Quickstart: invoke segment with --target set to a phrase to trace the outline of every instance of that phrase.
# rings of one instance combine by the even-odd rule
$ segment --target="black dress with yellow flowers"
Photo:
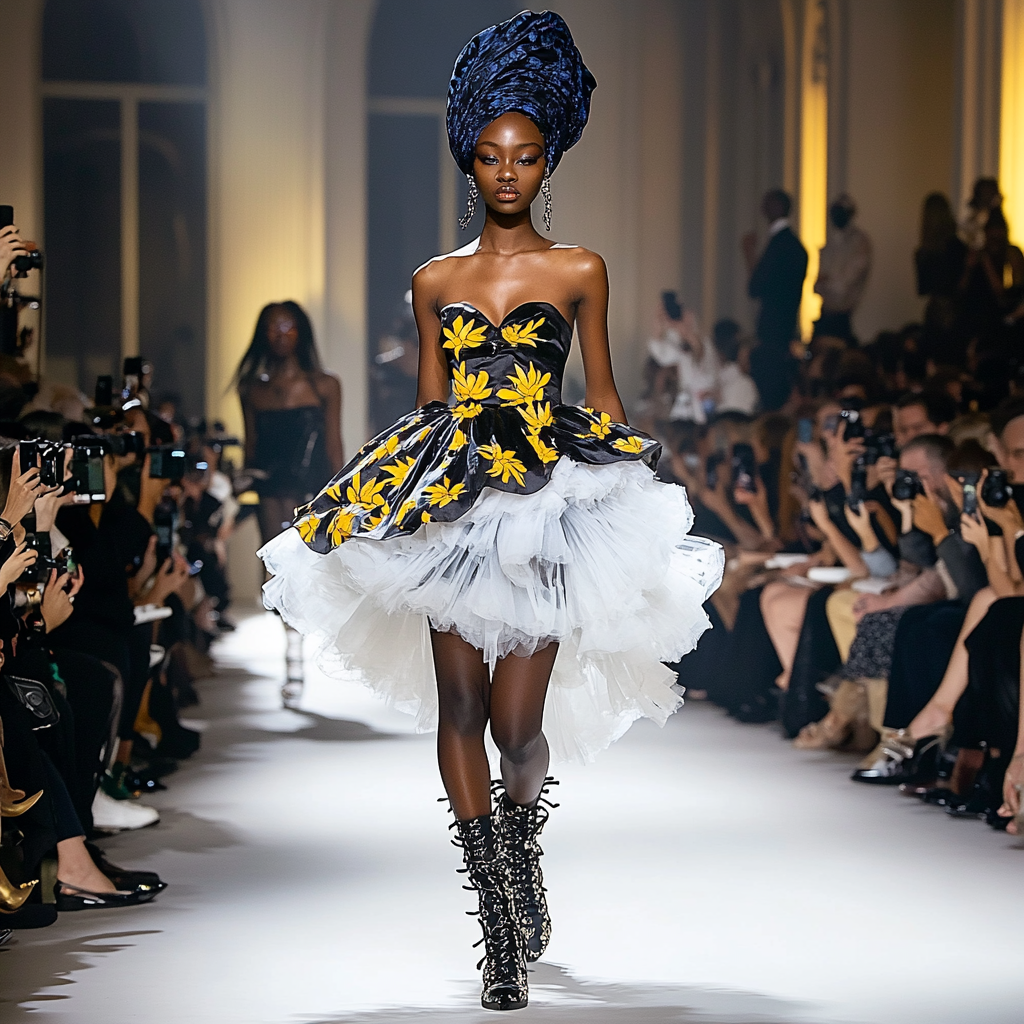
[[[609,744],[640,715],[662,722],[682,702],[665,662],[678,662],[710,624],[701,606],[722,578],[722,549],[707,540],[687,536],[693,517],[682,488],[654,479],[658,443],[601,412],[561,404],[561,385],[573,329],[556,307],[544,302],[523,303],[495,325],[473,306],[460,301],[441,310],[442,339],[451,381],[450,403],[432,402],[402,418],[363,448],[311,503],[297,510],[295,524],[260,552],[273,576],[265,588],[265,602],[299,630],[319,637],[324,664],[356,674],[397,706],[417,714],[420,727],[431,728],[437,719],[429,629],[456,632],[479,649],[489,665],[508,655],[527,656],[553,641],[560,644],[545,714],[545,731],[556,755],[585,759]]]
[[[530,494],[548,484],[554,465],[564,455],[578,463],[596,465],[641,460],[654,468],[661,446],[652,439],[589,409],[561,405],[561,383],[573,331],[557,308],[546,302],[528,302],[515,309],[497,326],[467,303],[451,303],[441,311],[442,343],[449,367],[453,404],[434,402],[399,419],[390,429],[368,443],[311,503],[297,510],[295,525],[309,547],[323,554],[355,535],[381,539],[413,531],[430,521],[453,522],[474,505],[485,486],[516,494]]]

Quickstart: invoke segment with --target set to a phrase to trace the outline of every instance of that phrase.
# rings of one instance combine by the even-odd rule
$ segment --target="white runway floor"
[[[514,1021],[609,1022],[1007,1024],[1024,1021],[1024,849],[980,823],[957,821],[889,791],[857,786],[845,780],[852,758],[796,752],[770,727],[738,726],[710,707],[690,704],[661,731],[643,721],[593,766],[559,768],[561,802],[543,838],[555,933],[545,961],[532,971],[531,1006]],[[449,845],[431,737],[410,734],[406,718],[382,707],[354,684],[312,679],[301,715],[280,710],[276,696],[284,638],[275,618],[251,617],[218,649],[219,676],[201,685],[203,704],[190,714],[205,723],[204,746],[157,798],[162,824],[106,842],[114,861],[158,870],[172,885],[155,904],[130,910],[71,914],[44,931],[18,933],[15,946],[0,954],[0,1021],[90,1024],[303,1024],[494,1021],[479,1008],[475,920],[461,914],[472,905],[456,873],[459,853]]]

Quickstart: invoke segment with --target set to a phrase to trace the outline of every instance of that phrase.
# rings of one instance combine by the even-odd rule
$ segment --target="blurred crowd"
[[[211,675],[210,644],[223,630],[230,630],[226,545],[241,511],[235,495],[248,484],[236,479],[224,453],[236,442],[215,425],[179,423],[173,399],[152,400],[153,366],[140,357],[125,360],[123,378],[99,377],[91,401],[71,388],[53,388],[37,380],[16,353],[0,354],[0,738],[0,939],[15,929],[50,925],[60,912],[125,907],[150,901],[166,886],[157,873],[113,865],[102,850],[105,835],[155,824],[160,814],[145,802],[200,745],[200,734],[181,722],[181,712],[199,702],[195,682]],[[17,259],[25,250],[13,227],[0,231],[0,271],[6,288],[19,273]]]
[[[774,190],[764,200],[769,239],[759,254],[753,239],[744,239],[752,296],[761,303],[755,336],[746,339],[734,321],[720,320],[706,337],[693,314],[670,292],[664,294],[647,352],[645,391],[636,422],[665,443],[659,475],[686,486],[694,513],[694,533],[722,541],[729,557],[724,584],[706,606],[715,627],[677,668],[690,697],[715,702],[741,723],[776,723],[797,748],[861,752],[853,782],[891,788],[955,816],[981,819],[996,829],[1020,832],[1020,787],[1024,780],[1024,731],[1019,727],[1024,573],[1024,256],[1009,240],[998,184],[982,178],[959,225],[945,196],[933,193],[924,201],[920,244],[914,256],[919,293],[925,301],[922,320],[864,343],[854,336],[854,313],[870,274],[871,242],[855,224],[856,207],[848,195],[837,199],[815,289],[824,298],[810,343],[800,343],[796,320],[808,257],[789,225],[789,196]]]

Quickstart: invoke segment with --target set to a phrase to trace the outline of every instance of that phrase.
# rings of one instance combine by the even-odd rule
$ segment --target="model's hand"
[[[1024,785],[1024,753],[1015,753],[1008,766],[1004,777],[1003,792],[1003,802],[997,813],[1003,817],[1016,817],[1020,812],[1020,787]],[[1007,829],[1008,833],[1016,835],[1017,831],[1015,823],[1011,822]]]

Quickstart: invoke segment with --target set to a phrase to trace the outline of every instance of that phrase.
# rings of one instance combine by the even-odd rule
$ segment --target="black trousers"
[[[966,615],[966,606],[958,601],[943,601],[908,608],[902,617],[896,632],[884,724],[892,728],[906,728],[937,690],[952,654]]]
[[[954,744],[973,749],[988,747],[996,748],[1006,755],[1012,752],[1017,740],[1020,684],[1020,651],[1021,635],[1024,628],[1024,598],[1009,598],[996,601],[965,641],[969,656],[968,685],[954,712]]]
[[[773,411],[782,407],[788,399],[797,375],[797,364],[790,354],[788,338],[782,345],[774,340],[762,339],[760,345],[750,353],[751,374],[757,386],[761,401],[762,411]]]

